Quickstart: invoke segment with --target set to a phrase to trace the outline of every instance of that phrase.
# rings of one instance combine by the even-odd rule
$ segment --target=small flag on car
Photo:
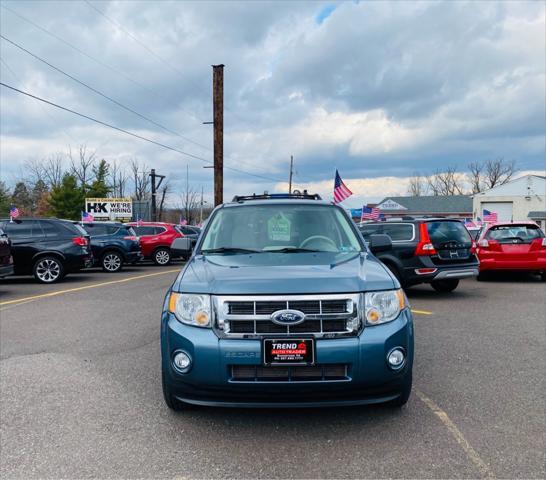
[[[179,224],[183,226],[184,226],[188,224],[187,220],[185,219],[181,216],[180,215]]]
[[[362,210],[361,221],[366,220],[375,220],[379,219],[381,214],[380,209],[373,207],[363,206]]]
[[[484,209],[483,212],[483,220],[486,222],[497,222],[498,220],[498,214],[495,212],[494,212]]]
[[[143,224],[143,222],[141,218],[139,216],[137,219],[137,223],[136,221],[138,227],[141,227]]]
[[[82,216],[81,214],[82,222],[92,222],[94,221],[94,217],[91,213],[82,211]]]
[[[353,192],[345,185],[340,176],[336,168],[335,180],[334,191],[334,203],[336,204],[341,202],[353,194]]]
[[[13,219],[19,217],[20,214],[18,209],[15,205],[11,205],[10,208],[10,219]]]

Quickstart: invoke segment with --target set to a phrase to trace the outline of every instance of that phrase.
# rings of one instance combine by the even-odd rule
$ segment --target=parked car
[[[285,195],[239,197],[214,209],[191,257],[167,293],[161,320],[162,380],[165,403],[176,411],[188,404],[247,407],[341,406],[386,402],[401,406],[407,402],[411,392],[414,339],[412,315],[399,281],[369,252],[390,248],[392,241],[385,235],[373,235],[367,248],[356,226],[341,207],[321,201],[317,195]],[[179,238],[173,244],[173,248],[190,253],[191,239]]]
[[[0,278],[13,274],[14,270],[13,263],[13,259],[11,253],[11,242],[9,238],[5,232],[0,227]]]
[[[0,219],[0,226],[8,235],[12,243],[12,253],[14,261],[14,274],[19,275],[33,275],[38,282],[45,283],[53,283],[62,279],[66,274],[91,266],[93,262],[92,254],[89,245],[89,237],[84,229],[71,221],[48,218],[18,218],[11,222],[6,219]]]
[[[176,225],[168,223],[156,222],[133,222],[126,224],[131,226],[140,239],[141,250],[144,258],[153,260],[158,265],[168,265],[175,256],[171,251],[171,244],[176,238],[180,238],[184,236],[176,227]]]
[[[89,222],[82,225],[90,237],[90,243],[95,265],[101,266],[104,271],[109,272],[116,272],[120,271],[125,263],[137,263],[142,257],[139,239],[131,226],[118,222]]]
[[[489,224],[482,233],[478,242],[478,256],[480,260],[480,279],[485,273],[497,270],[529,271],[541,274],[542,281],[546,281],[546,241],[545,234],[535,222],[512,222],[510,223],[499,223]]]
[[[477,276],[479,272],[479,262],[475,252],[475,244],[463,223],[455,219],[439,218],[419,218],[378,222],[363,223],[359,228],[366,240],[373,234],[385,234],[390,236],[392,240],[392,250],[379,253],[378,258],[390,269],[404,287],[428,282],[437,292],[450,292],[456,289],[460,279],[470,277]]]
[[[201,231],[201,229],[200,228],[196,226],[184,225],[177,225],[176,228],[186,237],[190,238],[192,240],[192,244],[194,247]]]

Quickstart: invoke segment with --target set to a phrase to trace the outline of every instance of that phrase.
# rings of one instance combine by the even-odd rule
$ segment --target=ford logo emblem
[[[271,318],[274,323],[281,325],[296,325],[302,323],[305,319],[305,314],[298,310],[285,309],[276,311],[271,314]]]

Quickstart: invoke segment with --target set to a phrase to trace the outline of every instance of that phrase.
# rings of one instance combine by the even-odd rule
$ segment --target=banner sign
[[[377,205],[377,208],[381,210],[407,210],[407,208],[400,204],[390,199],[386,199],[386,200],[381,203],[381,204]]]
[[[133,207],[131,198],[85,198],[85,211],[92,214],[95,219],[106,220],[122,220],[120,219],[128,220],[132,219]]]

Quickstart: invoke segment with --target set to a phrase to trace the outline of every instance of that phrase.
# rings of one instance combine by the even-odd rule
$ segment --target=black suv
[[[15,275],[25,275],[32,274],[36,280],[42,283],[54,283],[63,278],[66,274],[92,265],[92,256],[89,246],[89,238],[85,230],[71,221],[48,218],[17,218],[11,222],[6,219],[0,219],[0,227],[9,237],[12,243],[11,250],[14,261]]]
[[[392,249],[376,255],[393,273],[404,287],[410,286],[422,283],[430,283],[433,288],[440,292],[451,292],[457,287],[461,278],[477,276],[479,269],[479,261],[475,253],[475,244],[468,231],[462,223],[456,219],[436,218],[407,219],[365,223],[358,227],[367,241],[372,234],[385,234],[390,236],[392,241]]]
[[[95,265],[101,266],[104,271],[109,272],[117,272],[121,270],[124,263],[135,263],[142,259],[139,239],[132,227],[119,222],[91,222],[89,223],[84,223],[83,227],[91,238],[90,243]]]

